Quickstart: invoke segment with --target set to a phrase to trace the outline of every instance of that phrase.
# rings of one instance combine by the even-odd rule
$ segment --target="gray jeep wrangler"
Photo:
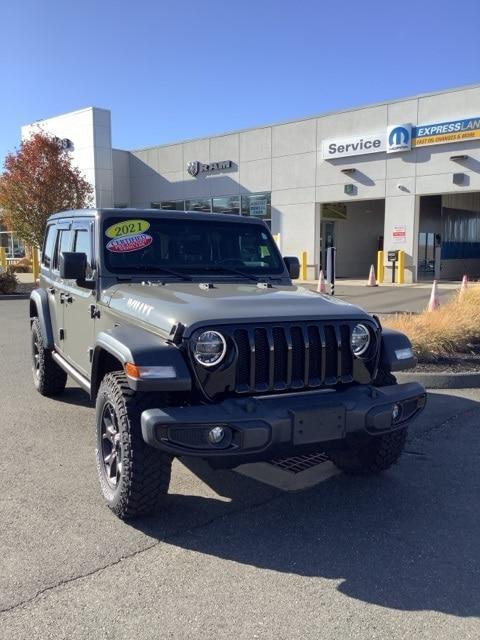
[[[397,384],[393,372],[416,366],[409,340],[403,334],[382,328],[378,320],[357,307],[291,284],[300,272],[297,258],[282,258],[267,226],[260,220],[229,215],[150,210],[107,209],[70,211],[56,214],[49,219],[42,253],[40,286],[32,292],[30,303],[33,379],[37,390],[46,397],[63,393],[69,375],[96,401],[96,462],[103,497],[115,514],[124,519],[151,512],[164,502],[168,489],[173,456],[195,456],[208,460],[212,466],[230,468],[246,462],[262,461],[326,451],[334,463],[348,473],[368,474],[383,471],[397,461],[405,444],[408,423],[425,407],[425,390],[419,383]]]

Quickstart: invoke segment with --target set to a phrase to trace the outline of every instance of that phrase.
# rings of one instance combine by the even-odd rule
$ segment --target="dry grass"
[[[463,295],[457,294],[454,299],[433,312],[424,312],[420,314],[400,314],[383,318],[382,322],[385,326],[404,332],[410,339],[416,354],[420,362],[432,362],[449,356],[455,353],[469,353],[472,349],[472,345],[480,344],[480,286],[470,286]]]

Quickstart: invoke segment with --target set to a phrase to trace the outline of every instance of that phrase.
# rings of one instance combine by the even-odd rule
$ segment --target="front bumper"
[[[148,409],[141,414],[142,435],[147,444],[178,456],[194,456],[211,459],[225,459],[233,464],[249,461],[267,460],[272,458],[330,446],[341,446],[342,442],[386,433],[404,427],[414,419],[425,406],[426,396],[425,389],[417,382],[378,388],[367,386],[355,386],[342,391],[326,390],[287,394],[279,396],[259,396],[244,398],[230,398],[216,404]],[[214,426],[223,426],[226,436],[221,443],[214,444],[209,443],[208,434]],[[400,416],[393,422],[392,413],[394,405],[400,405]]]

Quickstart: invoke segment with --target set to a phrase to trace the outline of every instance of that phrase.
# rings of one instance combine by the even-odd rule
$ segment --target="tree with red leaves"
[[[67,149],[62,148],[58,139],[40,130],[21,143],[20,149],[13,153],[8,154],[5,160],[5,171],[0,177],[0,209],[3,215],[3,221],[28,245],[40,247],[43,241],[47,219],[54,212],[87,207],[91,204],[92,186],[81,174],[78,168],[73,166]]]

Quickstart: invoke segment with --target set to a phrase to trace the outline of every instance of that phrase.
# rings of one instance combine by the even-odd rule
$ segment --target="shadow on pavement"
[[[63,393],[55,397],[55,401],[65,403],[71,405],[87,407],[93,407],[93,403],[92,403],[88,394],[81,388],[72,386],[73,387],[67,387]]]
[[[479,429],[478,425],[479,403],[462,398],[460,416],[440,426],[448,417],[448,413],[427,432],[410,442],[400,464],[385,475],[368,478],[337,476],[311,489],[294,493],[284,493],[271,489],[261,498],[266,486],[232,472],[214,471],[202,462],[188,462],[189,468],[221,496],[228,497],[237,509],[230,509],[228,519],[221,510],[222,501],[194,496],[172,495],[169,509],[160,518],[138,521],[132,524],[149,535],[185,549],[268,570],[336,580],[340,591],[349,597],[384,607],[410,611],[435,610],[458,616],[480,616],[480,512],[478,505],[480,484]],[[201,528],[193,524],[188,532],[188,518],[200,509],[212,515]],[[443,404],[448,397],[431,393],[430,402]],[[250,504],[257,491],[259,497],[256,505]]]

